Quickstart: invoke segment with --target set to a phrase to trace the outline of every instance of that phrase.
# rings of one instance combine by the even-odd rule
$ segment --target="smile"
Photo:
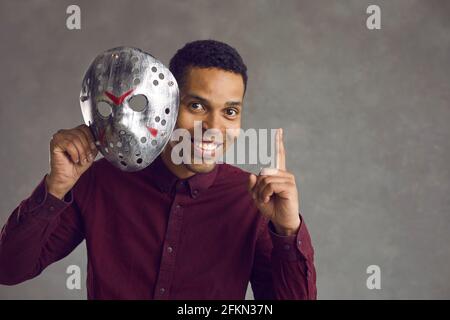
[[[216,143],[212,141],[196,141],[192,139],[191,140],[191,141],[197,151],[201,151],[202,153],[207,152],[209,153],[214,151],[222,145],[222,143]]]

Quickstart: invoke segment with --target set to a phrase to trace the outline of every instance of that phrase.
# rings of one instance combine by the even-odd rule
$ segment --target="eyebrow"
[[[198,100],[203,103],[209,105],[211,104],[209,100],[200,96],[196,94],[189,93],[185,95],[185,98],[190,98]],[[225,105],[230,106],[241,106],[243,102],[239,101],[227,101],[225,104]]]

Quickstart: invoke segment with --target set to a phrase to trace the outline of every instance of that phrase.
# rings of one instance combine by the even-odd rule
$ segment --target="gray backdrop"
[[[81,78],[91,60],[101,51],[119,45],[139,46],[167,63],[176,50],[191,40],[212,38],[226,42],[238,48],[249,68],[249,81],[243,123],[245,128],[285,128],[288,168],[296,174],[301,198],[301,209],[310,229],[315,247],[319,299],[450,298],[450,172],[450,99],[448,78],[450,70],[450,1],[410,0],[382,1],[270,1],[266,0],[236,1],[203,0],[193,1],[30,1],[2,0],[0,4],[1,75],[0,80],[1,187],[0,202],[0,225],[20,201],[29,195],[48,169],[48,146],[51,135],[60,128],[74,127],[82,122],[78,100]],[[37,278],[14,287],[0,286],[0,298],[46,298],[85,299],[86,289],[70,291],[65,286],[67,265],[80,264],[85,275],[85,248],[83,243],[67,258],[49,267]],[[75,3],[81,7],[82,31],[69,31],[66,27],[66,7]],[[366,9],[370,3],[381,6],[381,30],[371,31],[366,28]],[[381,267],[381,290],[369,290],[366,286],[366,267],[373,264]]]

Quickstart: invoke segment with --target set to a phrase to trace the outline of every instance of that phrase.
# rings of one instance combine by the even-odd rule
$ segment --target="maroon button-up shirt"
[[[48,265],[66,256],[85,239],[88,257],[87,290],[89,299],[244,299],[248,283],[251,282],[255,299],[316,299],[316,275],[313,260],[313,248],[304,220],[296,236],[281,236],[276,234],[272,225],[258,210],[247,190],[248,173],[230,165],[219,163],[211,173],[198,174],[182,181],[169,171],[159,156],[152,164],[142,171],[132,173],[119,171],[104,159],[98,160],[83,175],[62,201],[47,192],[44,178],[31,195],[15,209],[2,230],[0,246],[0,283],[9,285],[16,284],[39,275]]]

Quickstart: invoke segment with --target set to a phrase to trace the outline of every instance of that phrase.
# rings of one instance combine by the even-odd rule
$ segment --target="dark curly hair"
[[[180,88],[184,85],[185,74],[189,67],[212,68],[216,68],[236,73],[242,76],[244,84],[244,93],[247,86],[247,68],[237,50],[225,43],[214,40],[199,40],[185,44],[185,46],[177,51],[170,61],[169,69],[176,79]]]

